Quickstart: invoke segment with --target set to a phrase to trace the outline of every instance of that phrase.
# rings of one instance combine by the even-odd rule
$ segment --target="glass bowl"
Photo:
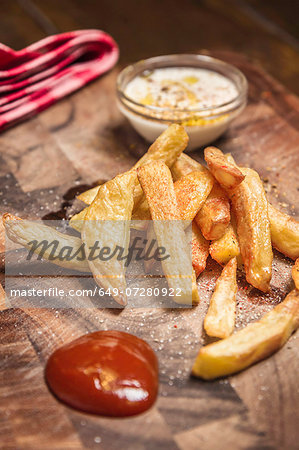
[[[184,126],[190,138],[188,148],[190,150],[209,144],[226,131],[231,121],[239,115],[247,103],[247,81],[244,75],[234,66],[209,56],[193,54],[178,54],[153,57],[128,66],[119,73],[117,80],[117,96],[119,109],[127,118],[138,133],[144,137],[147,141],[152,142],[172,123],[179,123]],[[218,105],[200,109],[193,108],[183,109],[161,107],[139,103],[126,95],[126,87],[131,80],[145,72],[160,68],[168,68],[171,67],[185,68],[187,67],[204,69],[219,73],[233,82],[237,91],[237,96],[228,102]]]

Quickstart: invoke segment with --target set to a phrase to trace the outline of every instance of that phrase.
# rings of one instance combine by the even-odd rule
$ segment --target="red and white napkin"
[[[45,109],[60,99],[80,88],[92,80],[109,70],[116,64],[119,54],[118,47],[112,37],[100,30],[79,30],[50,36],[19,51],[16,51],[0,43],[0,131],[16,123]]]

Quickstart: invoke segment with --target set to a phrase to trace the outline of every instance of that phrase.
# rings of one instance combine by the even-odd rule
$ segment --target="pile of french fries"
[[[253,169],[238,167],[231,154],[223,154],[218,148],[208,147],[204,152],[207,168],[182,152],[188,146],[188,136],[181,125],[171,125],[150,147],[145,155],[128,171],[101,185],[80,194],[78,198],[88,206],[71,218],[70,225],[80,233],[80,237],[66,236],[46,226],[17,218],[8,213],[3,216],[6,233],[10,239],[25,246],[33,238],[41,240],[51,237],[59,241],[61,248],[67,243],[77,249],[83,241],[88,247],[96,240],[107,245],[103,221],[120,221],[122,225],[112,232],[114,242],[128,249],[130,234],[130,219],[146,222],[152,220],[152,225],[147,228],[148,238],[155,233],[159,245],[165,247],[172,253],[171,258],[162,261],[163,270],[170,287],[179,287],[183,294],[173,299],[179,303],[199,303],[196,279],[205,269],[209,255],[223,267],[215,288],[204,323],[205,333],[222,340],[201,348],[192,370],[194,375],[210,379],[236,372],[269,355],[282,346],[299,324],[299,259],[295,263],[292,273],[296,288],[275,308],[260,320],[233,334],[235,323],[237,287],[237,268],[244,268],[246,279],[252,286],[266,293],[270,288],[273,255],[272,246],[292,260],[299,257],[299,223],[268,203],[260,177]],[[113,298],[123,306],[128,302],[125,293],[125,268],[123,263],[112,259],[108,262],[96,261],[62,261],[57,263],[71,269],[92,272],[95,280],[102,288],[117,288]],[[186,251],[184,226],[182,221],[192,221],[192,259],[193,273],[189,280],[171,276],[174,260],[183,274],[188,258]],[[175,244],[162,225],[163,221],[177,221]],[[192,299],[187,292],[187,281],[192,283]]]

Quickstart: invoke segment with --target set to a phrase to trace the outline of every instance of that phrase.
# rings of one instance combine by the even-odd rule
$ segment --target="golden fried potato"
[[[153,254],[157,251],[158,247],[156,237],[155,231],[153,226],[153,222],[148,222],[148,226],[146,231],[147,235],[147,242],[145,246],[145,252],[146,254],[150,254],[150,250],[151,250],[151,254]],[[156,261],[153,259],[145,259],[144,262],[144,268],[146,273],[150,273]]]
[[[235,257],[237,258],[238,266],[241,267],[243,263],[242,264],[242,259],[240,251],[240,248],[237,235],[233,225],[230,223],[224,234],[221,238],[210,243],[209,252],[212,258],[222,266],[226,264],[231,258]]]
[[[173,298],[175,302],[185,304],[191,304],[192,301],[197,303],[199,300],[197,289],[194,288],[190,299],[190,277],[188,274],[191,260],[187,250],[186,238],[183,225],[178,208],[172,177],[169,168],[161,161],[155,161],[142,166],[138,170],[138,178],[147,200],[153,221],[153,225],[159,246],[167,249],[167,252],[170,257],[163,260],[162,265],[169,287],[174,289],[175,296]]]
[[[248,282],[258,289],[264,292],[269,292],[272,270],[272,263],[273,257],[270,230],[270,225],[268,215],[268,205],[263,186],[258,174],[252,169],[241,169],[246,176],[242,183],[241,183],[233,189],[227,190],[231,200],[237,224],[237,233],[242,257],[246,274],[246,278]]]
[[[202,183],[205,179],[207,185],[213,183],[213,187],[207,199],[203,204],[196,217],[197,224],[199,225],[204,236],[207,240],[214,239],[219,239],[224,233],[229,223],[230,217],[230,208],[228,198],[226,194],[216,181],[210,172],[202,165],[187,155],[181,154],[171,169],[173,177],[176,181],[190,173],[196,171],[202,173]]]
[[[180,215],[178,209],[177,201],[175,193],[174,186],[169,169],[167,167],[162,161],[155,161],[139,168],[137,171],[138,178],[146,197],[149,207],[152,219],[155,220],[180,220]]]
[[[294,219],[288,215],[280,211],[274,207],[269,203],[268,206],[268,211],[270,223],[271,237],[273,247],[285,255],[292,259],[295,259],[299,257],[299,222]]]
[[[181,177],[179,180],[174,183],[174,187],[178,209],[181,219],[185,221],[183,225],[188,227],[189,220],[193,220],[194,217],[203,204],[212,188],[213,184],[212,180],[206,177],[203,177],[201,171],[193,171]],[[197,269],[195,269],[196,277],[204,270],[207,258],[209,254],[208,245],[205,239],[201,236],[200,242],[196,242],[196,235],[202,234],[198,230],[194,237],[194,243],[192,240],[192,248],[196,251]],[[148,273],[154,262],[153,260],[145,261],[145,268]],[[153,237],[153,230],[149,230],[149,234],[148,241],[151,242]]]
[[[219,183],[215,183],[207,199],[195,217],[195,221],[200,228],[203,235],[207,240],[213,240],[220,239],[224,234],[230,222],[230,205],[228,197],[225,191],[220,187]]]
[[[88,190],[83,192],[77,196],[77,200],[78,199],[88,205],[90,205],[95,198],[101,185],[98,185]]]
[[[209,308],[204,321],[204,329],[209,336],[221,338],[225,338],[231,335],[234,329],[235,321],[236,304],[237,284],[236,276],[237,264],[236,256],[234,257],[224,267],[221,274],[216,283],[215,289],[211,298]]]
[[[2,311],[6,309],[7,307],[6,303],[6,299],[5,292],[1,284],[0,285],[0,311]]]
[[[88,207],[86,207],[78,213],[72,216],[69,221],[69,225],[74,229],[80,233],[81,233],[82,229],[86,214],[88,210]]]
[[[149,148],[147,152],[137,161],[133,168],[137,168],[151,161],[159,160],[164,161],[167,166],[171,167],[175,162],[178,157],[188,145],[189,138],[183,126],[176,124],[172,124],[161,134]],[[93,188],[80,194],[77,198],[88,204],[92,202],[98,192],[99,186]],[[138,182],[137,181],[134,193],[134,208],[135,210],[142,197],[142,192]]]
[[[80,239],[72,236],[61,233],[52,228],[39,223],[21,219],[8,213],[3,215],[3,221],[8,238],[12,241],[21,245],[30,250],[34,250],[30,243],[35,240],[39,243],[45,242],[51,245],[45,246],[37,246],[35,252],[33,253],[40,254],[42,249],[42,258],[49,261],[54,264],[68,269],[81,271],[84,272],[90,272],[88,264],[85,258],[84,247]],[[68,247],[72,249],[72,255],[78,255],[77,257],[70,260],[64,259],[62,257],[63,249]],[[61,258],[57,257],[61,254]]]
[[[133,194],[137,175],[135,170],[131,170],[112,179],[100,187],[96,197],[92,203],[88,208],[85,218],[82,230],[82,240],[85,244],[87,248],[91,249],[96,244],[99,249],[108,248],[112,254],[116,248],[122,248],[124,256],[128,253],[128,249],[130,234],[130,223],[133,207]],[[106,290],[110,289],[113,297],[118,303],[124,306],[127,302],[125,272],[124,260],[120,260],[116,255],[103,261],[101,258],[88,259],[88,263],[97,284]]]
[[[133,213],[132,220],[138,221],[147,221],[151,220],[151,217],[148,205],[146,198],[144,198],[139,204],[135,211]],[[145,225],[143,225],[142,230],[148,224],[145,222]],[[142,224],[138,226],[141,228]]]
[[[195,361],[192,371],[194,375],[208,380],[236,373],[269,356],[283,346],[290,336],[299,326],[299,292],[293,289],[282,302],[258,321],[249,325],[226,339],[210,344],[201,348]]]
[[[202,171],[203,175],[210,179],[208,180],[213,180],[212,176],[206,168],[201,164],[189,156],[183,153],[182,153],[171,167],[171,172],[174,180],[177,181],[177,180],[191,172],[198,171]]]
[[[213,181],[210,176],[203,176],[202,171],[194,171],[182,177],[174,183],[174,187],[179,211],[182,220],[193,220],[197,213],[204,203],[212,189],[213,185]]]
[[[200,300],[197,285],[196,278],[196,274],[194,268],[192,271],[192,303],[194,304],[198,304]]]
[[[222,151],[215,147],[207,147],[204,152],[205,159],[211,172],[222,187],[229,189],[235,188],[244,180],[245,176],[238,167],[223,154]]]
[[[176,124],[172,124],[161,134],[149,148],[147,152],[141,157],[133,167],[134,168],[138,168],[152,161],[162,161],[169,167],[171,167],[187,146],[189,141],[189,138],[183,126]]]
[[[213,178],[205,168],[201,168],[204,170],[190,172],[182,177],[177,181],[174,184],[178,206],[181,213],[182,220],[192,220],[197,212],[202,206],[211,191],[213,184]],[[151,220],[150,212],[148,208],[148,204],[146,198],[139,203],[139,204],[133,214],[133,220]]]
[[[271,239],[273,247],[285,255],[292,259],[295,259],[299,257],[299,222],[293,218],[286,214],[280,211],[274,207],[268,202],[268,215],[270,223]],[[230,154],[226,154],[225,156],[230,163],[236,164],[233,158]],[[241,167],[240,170],[244,170]]]
[[[142,230],[146,228],[148,223],[147,221],[151,220],[150,212],[148,206],[146,199],[141,201],[136,210],[133,214],[132,217],[131,227],[135,229]],[[72,216],[69,221],[69,225],[74,229],[80,233],[81,233],[86,214],[88,210],[88,206],[78,213]]]
[[[203,272],[206,266],[206,262],[209,254],[209,243],[203,236],[197,224],[193,220],[192,225],[192,265],[194,270],[197,277]]]
[[[299,290],[299,258],[297,258],[293,267],[292,268],[292,277],[295,284],[296,289]]]
[[[180,154],[184,151],[188,144],[189,138],[183,126],[176,124],[172,124],[161,134],[149,148],[147,152],[142,157],[133,167],[136,169],[152,161],[163,161],[169,168],[173,165]],[[137,183],[134,192],[134,212],[144,197],[142,190],[138,182]]]

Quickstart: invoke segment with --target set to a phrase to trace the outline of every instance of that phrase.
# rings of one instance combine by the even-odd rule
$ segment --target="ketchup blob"
[[[49,387],[58,398],[67,404],[77,409],[87,412],[101,415],[118,417],[135,415],[144,412],[154,404],[158,391],[158,363],[154,352],[146,342],[130,334],[118,331],[99,331],[85,335],[58,349],[51,355],[47,363],[45,374]]]

